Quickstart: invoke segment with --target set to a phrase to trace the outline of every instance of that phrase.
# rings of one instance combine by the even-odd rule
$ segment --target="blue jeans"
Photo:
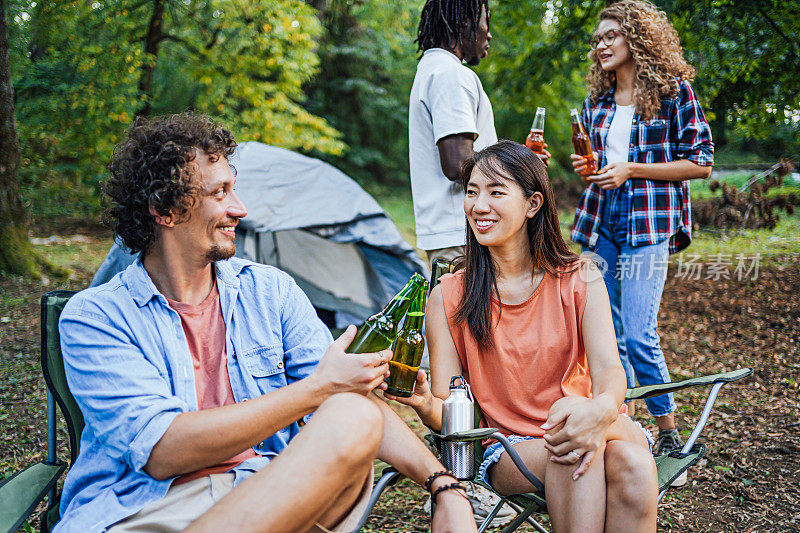
[[[668,262],[668,240],[652,245],[633,247],[627,244],[628,222],[630,205],[627,186],[606,192],[598,239],[593,250],[606,264],[604,278],[609,296],[619,352],[626,375],[628,387],[635,386],[635,379],[642,385],[667,383],[671,381],[657,333],[657,316],[666,279]],[[645,399],[648,409],[653,416],[667,415],[675,410],[673,394]]]

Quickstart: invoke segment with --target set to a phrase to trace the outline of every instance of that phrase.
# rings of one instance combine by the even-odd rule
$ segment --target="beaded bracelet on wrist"
[[[458,482],[457,482],[441,486],[432,493],[431,499],[434,504],[436,504],[437,496],[442,492],[449,490],[462,490],[466,492],[466,487],[462,484]]]
[[[442,471],[436,472],[430,475],[424,483],[424,487],[427,492],[431,492],[433,482],[439,477],[443,476],[447,476],[452,477],[456,479],[452,471],[448,470],[444,470]]]

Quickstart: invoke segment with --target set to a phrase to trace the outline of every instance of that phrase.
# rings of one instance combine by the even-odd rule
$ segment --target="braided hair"
[[[488,0],[427,0],[422,11],[416,40],[418,51],[423,52],[431,48],[442,46],[448,47],[453,42],[460,44],[464,42],[465,37],[475,38],[477,32],[481,14],[484,7],[489,14]]]

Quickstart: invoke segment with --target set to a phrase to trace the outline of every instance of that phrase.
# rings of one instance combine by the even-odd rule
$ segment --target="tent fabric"
[[[350,223],[366,217],[386,215],[379,204],[354,181],[336,168],[320,160],[302,155],[292,151],[255,142],[242,142],[230,160],[237,173],[237,192],[244,201],[248,210],[248,216],[241,221],[244,228],[259,231],[275,231]],[[264,185],[269,185],[269,194],[264,194]]]
[[[243,142],[230,159],[237,176],[236,191],[247,207],[248,215],[240,221],[236,234],[237,256],[278,267],[292,275],[316,308],[335,312],[335,326],[340,327],[362,320],[382,307],[405,283],[414,271],[428,275],[427,267],[376,201],[348,176],[325,162],[284,149],[253,142]],[[105,282],[136,259],[116,241],[92,282],[92,286]]]

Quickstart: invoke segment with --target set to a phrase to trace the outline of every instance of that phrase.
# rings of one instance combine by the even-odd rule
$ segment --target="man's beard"
[[[234,256],[236,248],[234,243],[229,246],[231,247],[223,247],[218,245],[214,245],[207,251],[206,255],[206,259],[210,262],[214,262],[219,261],[226,260]]]
[[[465,59],[465,63],[469,66],[476,66],[480,63],[481,59],[478,55],[474,55]]]

